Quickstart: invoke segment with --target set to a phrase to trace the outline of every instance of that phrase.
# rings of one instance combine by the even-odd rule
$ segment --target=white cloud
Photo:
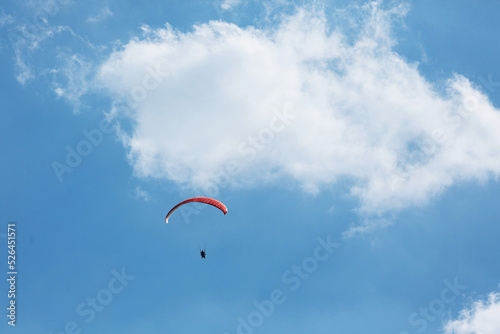
[[[86,21],[92,23],[96,23],[104,20],[108,18],[108,17],[112,17],[114,15],[112,11],[106,6],[104,6],[96,15],[90,16],[86,19]]]
[[[58,57],[61,61],[58,68],[50,70],[52,77],[52,83],[51,87],[57,96],[65,100],[72,105],[74,113],[79,113],[84,106],[82,102],[83,97],[91,90],[92,82],[91,76],[95,71],[94,64],[86,60],[80,55],[75,54],[71,55],[61,54]]]
[[[446,334],[496,334],[500,333],[500,294],[492,293],[486,301],[480,300],[474,303],[470,309],[465,309],[460,312],[459,319],[449,321],[444,328]]]
[[[406,15],[407,7],[399,6],[387,11],[380,9],[377,1],[358,9],[362,16],[357,37],[353,40],[339,31],[330,31],[328,21],[321,11],[299,9],[296,14],[285,18],[279,26],[266,29],[245,28],[219,21],[195,26],[192,32],[179,32],[170,27],[159,29],[143,27],[144,35],[133,39],[114,53],[101,66],[98,75],[101,84],[113,96],[115,105],[126,106],[120,117],[130,128],[123,138],[135,171],[139,176],[169,179],[185,187],[208,188],[216,182],[220,186],[260,185],[277,180],[293,181],[309,192],[314,193],[342,178],[352,180],[352,193],[360,198],[362,212],[377,213],[422,204],[454,183],[463,180],[487,180],[500,174],[500,115],[487,98],[464,77],[457,75],[449,79],[444,90],[437,90],[419,73],[417,64],[410,63],[392,50],[396,42],[391,33],[391,23]],[[275,115],[282,110],[295,115],[283,128]],[[227,182],[225,177],[235,161],[240,168]],[[281,130],[269,132],[273,121]]]
[[[374,219],[365,219],[363,226],[352,226],[346,231],[342,232],[342,239],[347,239],[355,237],[362,236],[361,237],[374,231],[375,230],[392,225],[394,219],[382,218],[378,218]]]
[[[241,4],[243,2],[240,0],[224,0],[222,4],[221,3],[221,8],[225,10],[228,10],[237,6]]]
[[[19,83],[23,85],[36,77],[36,73],[41,71],[33,65],[34,59],[42,57],[32,57],[34,52],[41,49],[44,44],[55,36],[59,35],[65,32],[70,32],[74,37],[74,33],[69,26],[53,26],[49,23],[59,12],[62,6],[69,4],[71,1],[59,1],[29,0],[24,4],[30,8],[30,14],[26,14],[7,34],[10,43],[15,55],[15,62],[14,67],[16,72],[15,76]],[[2,11],[0,18],[0,25],[17,23],[11,15],[7,15]]]
[[[19,83],[23,85],[34,78],[35,76],[32,64],[32,56],[35,51],[40,49],[43,43],[52,38],[56,35],[66,31],[71,28],[62,26],[54,27],[49,26],[37,27],[33,25],[20,24],[15,31],[11,31],[8,36],[15,54],[15,62],[16,78]]]
[[[23,85],[30,80],[34,78],[37,71],[33,69],[33,54],[37,51],[42,50],[42,46],[54,37],[54,36],[68,33],[75,37],[76,37],[70,27],[66,26],[35,25],[31,23],[28,22],[20,24],[13,30],[9,32],[7,36],[14,51],[15,57],[15,66],[16,78],[19,83]]]
[[[50,86],[56,95],[70,103],[76,113],[82,109],[82,98],[91,91],[93,84],[93,77],[96,71],[94,62],[89,61],[87,57],[72,52],[72,48],[80,47],[79,50],[91,51],[93,58],[106,48],[96,46],[84,38],[78,35],[68,26],[52,26],[46,21],[42,24],[34,24],[26,21],[12,29],[7,35],[15,55],[14,65],[16,80],[23,85],[39,76],[49,76],[51,80]],[[68,36],[70,43],[60,47],[52,47],[55,40]]]
[[[139,186],[138,185],[135,189],[135,193],[136,197],[137,198],[141,199],[145,201],[150,201],[151,199],[151,197],[148,192],[144,190]]]
[[[2,8],[0,11],[0,27],[1,27],[15,23],[15,20],[13,16],[9,14],[6,14]]]

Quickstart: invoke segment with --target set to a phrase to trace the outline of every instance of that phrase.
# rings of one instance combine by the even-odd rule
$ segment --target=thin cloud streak
[[[113,17],[114,13],[106,6],[104,6],[96,15],[90,16],[85,20],[88,22],[94,24],[104,20],[110,17]]]

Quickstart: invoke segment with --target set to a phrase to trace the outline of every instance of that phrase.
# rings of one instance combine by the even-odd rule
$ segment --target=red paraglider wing
[[[165,218],[165,221],[168,225],[168,220],[172,213],[181,206],[188,203],[195,202],[203,203],[211,205],[217,208],[222,211],[225,215],[228,211],[227,207],[221,202],[217,200],[211,198],[205,197],[195,197],[183,201],[178,204],[171,209],[168,213]]]

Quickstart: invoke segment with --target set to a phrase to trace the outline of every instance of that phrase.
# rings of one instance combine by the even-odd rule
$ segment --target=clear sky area
[[[500,333],[500,42],[499,0],[388,1],[181,0],[120,1],[32,0],[1,2],[0,7],[0,264],[0,333],[33,334],[123,333],[318,334],[496,334]],[[180,201],[197,196],[216,198],[228,208],[227,214],[208,204],[189,203],[176,210],[165,224],[165,215]]]

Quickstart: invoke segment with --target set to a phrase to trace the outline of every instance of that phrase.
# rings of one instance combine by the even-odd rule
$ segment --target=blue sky
[[[0,82],[2,154],[0,196],[2,224],[0,247],[7,258],[6,233],[8,222],[17,221],[17,328],[7,325],[7,280],[0,282],[1,333],[305,333],[500,333],[499,205],[500,145],[500,52],[497,40],[499,3],[495,1],[341,1],[293,2],[284,0],[194,1],[43,1],[34,0],[21,4],[9,1],[0,5]],[[214,208],[191,205],[175,213],[166,226],[163,216],[179,201],[196,196],[211,196],[223,201],[230,211],[224,216]],[[207,247],[207,260],[199,259],[199,247]]]

